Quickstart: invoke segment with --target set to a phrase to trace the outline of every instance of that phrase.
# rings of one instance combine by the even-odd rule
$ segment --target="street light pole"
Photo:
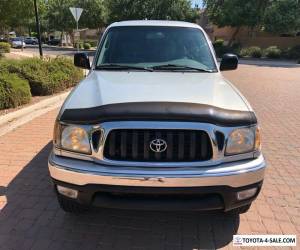
[[[36,29],[38,37],[39,45],[39,52],[41,59],[43,56],[43,54],[41,41],[40,26],[39,18],[38,13],[37,3],[36,0],[34,0],[35,15],[36,23]]]

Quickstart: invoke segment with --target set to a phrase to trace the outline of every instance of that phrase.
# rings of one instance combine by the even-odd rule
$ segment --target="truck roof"
[[[112,23],[109,27],[131,26],[166,26],[181,27],[200,28],[200,26],[194,23],[185,22],[181,21],[177,21],[159,20],[132,20],[128,21],[123,21]]]

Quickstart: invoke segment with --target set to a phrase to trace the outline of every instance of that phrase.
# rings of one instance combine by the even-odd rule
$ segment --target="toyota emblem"
[[[164,152],[167,148],[167,144],[165,140],[161,139],[155,139],[150,142],[150,148],[153,152],[160,153]]]

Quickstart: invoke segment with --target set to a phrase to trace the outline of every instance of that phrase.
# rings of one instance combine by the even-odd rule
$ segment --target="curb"
[[[32,105],[13,112],[7,114],[2,116],[0,116],[0,136],[1,136],[30,121],[37,117],[46,113],[56,108],[60,107],[70,92],[70,91],[49,98]]]

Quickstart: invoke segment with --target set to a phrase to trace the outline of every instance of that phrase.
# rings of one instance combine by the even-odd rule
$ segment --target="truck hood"
[[[124,71],[120,72],[114,71],[92,71],[71,93],[65,102],[61,111],[65,109],[79,109],[96,107],[109,104],[139,102],[178,102],[204,104],[230,110],[249,111],[251,108],[244,98],[228,81],[224,79],[221,73],[177,72],[148,72]]]

